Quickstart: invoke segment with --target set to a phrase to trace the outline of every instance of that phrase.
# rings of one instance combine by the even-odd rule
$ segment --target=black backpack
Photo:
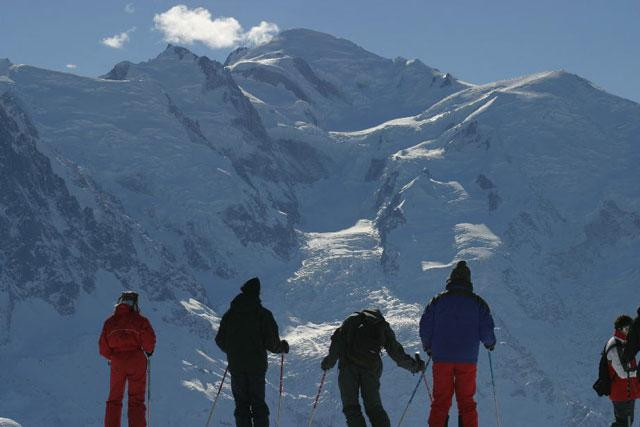
[[[607,358],[608,352],[615,348],[619,353],[620,349],[620,345],[616,342],[611,347],[607,349],[606,345],[601,354],[601,357],[599,362],[598,377],[596,381],[592,386],[598,396],[609,396],[611,391],[611,380]]]
[[[375,368],[378,364],[380,359],[379,355],[384,343],[384,320],[365,310],[351,316],[346,323],[347,328],[346,351],[346,355],[349,360],[358,365],[368,368]]]

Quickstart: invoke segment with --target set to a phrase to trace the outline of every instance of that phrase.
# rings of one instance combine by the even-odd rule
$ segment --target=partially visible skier
[[[415,373],[425,370],[425,363],[418,358],[414,359],[405,353],[403,346],[397,341],[394,332],[379,310],[366,310],[350,315],[332,335],[329,353],[321,362],[321,369],[330,370],[339,359],[339,372],[338,381],[344,413],[348,427],[366,427],[366,423],[361,411],[359,397],[361,393],[367,417],[373,427],[390,427],[390,421],[381,401],[380,394],[380,379],[383,368],[380,352],[383,347],[389,356],[401,367]]]
[[[153,354],[155,347],[156,339],[154,331],[148,319],[141,315],[138,303],[138,294],[131,291],[125,291],[119,298],[113,315],[105,321],[99,341],[99,351],[101,355],[108,359],[111,367],[110,382],[110,392],[106,404],[105,427],[121,427],[121,418],[122,402],[126,383],[128,383],[128,415],[129,427],[146,427],[145,410],[145,397],[147,374],[147,358]]]
[[[478,418],[475,399],[477,362],[480,341],[490,351],[494,350],[496,342],[494,331],[494,323],[488,304],[474,293],[471,278],[471,273],[465,261],[459,261],[452,271],[446,285],[446,290],[433,298],[427,306],[420,322],[420,335],[424,349],[433,359],[434,397],[428,422],[430,427],[442,427],[447,425],[452,398],[455,391],[459,415],[459,425],[466,427],[478,427]]]
[[[630,327],[627,339],[627,344],[622,355],[622,361],[627,364],[629,361],[634,360],[637,354],[640,350],[640,306],[637,310],[637,317],[633,321]]]
[[[611,379],[611,388],[609,397],[613,405],[615,419],[610,427],[624,427],[633,425],[635,400],[640,398],[640,389],[637,376],[637,365],[635,359],[635,355],[627,364],[622,362],[620,357],[628,346],[627,339],[629,331],[633,321],[632,318],[626,315],[621,315],[614,321],[614,334],[608,342],[605,348],[605,352],[609,365],[609,376]]]
[[[265,400],[265,377],[268,366],[267,359],[267,351],[274,353],[289,353],[288,341],[280,339],[277,325],[271,312],[262,306],[260,299],[260,282],[257,277],[249,280],[240,288],[242,292],[233,299],[229,309],[223,316],[215,340],[220,349],[227,354],[228,368],[231,375],[231,385],[236,407],[234,413],[237,427],[265,427],[269,425],[269,410]]]

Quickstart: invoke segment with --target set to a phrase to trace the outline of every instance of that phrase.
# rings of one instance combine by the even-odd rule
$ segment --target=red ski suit
[[[110,386],[110,392],[106,404],[105,427],[121,427],[121,419],[122,401],[126,382],[128,381],[128,415],[129,427],[146,427],[145,402],[147,359],[144,352],[153,353],[155,346],[155,333],[148,320],[127,304],[118,304],[114,314],[105,321],[99,342],[99,348],[100,354],[109,360],[111,365]]]
[[[474,397],[476,390],[476,375],[477,369],[475,363],[465,363],[433,362],[434,399],[431,406],[431,410],[428,422],[429,427],[445,427],[447,423],[449,410],[451,406],[453,396],[455,391],[458,409],[460,425],[467,427],[478,427],[476,404]]]

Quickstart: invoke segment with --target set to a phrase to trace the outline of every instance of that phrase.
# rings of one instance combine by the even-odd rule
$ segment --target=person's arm
[[[485,303],[480,303],[480,321],[479,325],[480,339],[483,343],[486,348],[492,350],[494,349],[497,342],[494,331],[495,326],[494,321],[489,308]]]
[[[263,313],[262,322],[263,344],[267,350],[273,353],[288,353],[288,343],[285,341],[280,339],[278,326],[270,310],[264,309]]]
[[[112,350],[109,346],[107,339],[106,322],[102,330],[99,340],[99,353],[104,357],[110,361],[113,354]]]
[[[156,341],[156,336],[154,331],[148,319],[143,318],[143,322],[142,327],[140,334],[141,342],[143,351],[149,356],[154,353]]]
[[[419,328],[419,332],[422,344],[424,351],[430,354],[431,352],[431,344],[433,335],[434,325],[434,315],[433,304],[429,303],[426,308],[421,318]]]
[[[395,334],[388,323],[385,320],[384,331],[384,343],[383,345],[387,353],[396,363],[400,367],[412,372],[416,372],[416,360],[411,357],[412,356],[407,355],[402,345],[397,340]]]
[[[341,326],[335,330],[331,337],[331,343],[329,349],[329,354],[322,360],[321,365],[322,370],[328,370],[334,367],[338,360],[341,353],[342,353],[344,346],[343,328]]]
[[[225,353],[227,352],[226,343],[226,335],[228,319],[228,315],[229,314],[225,313],[222,318],[215,339],[215,341],[219,348]]]

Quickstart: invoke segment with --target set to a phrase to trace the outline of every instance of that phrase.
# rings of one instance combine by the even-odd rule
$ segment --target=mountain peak
[[[553,93],[559,95],[569,95],[574,94],[585,89],[594,90],[600,90],[589,81],[581,76],[562,70],[556,70],[552,71],[545,71],[514,79],[505,81],[508,90],[531,90],[535,92],[546,93]]]
[[[172,60],[182,60],[186,58],[192,60],[197,60],[198,56],[193,53],[188,49],[180,46],[176,46],[171,44],[168,44],[165,50],[158,55],[155,59]]]
[[[351,60],[355,61],[368,60],[382,60],[384,59],[348,40],[336,37],[332,35],[309,29],[298,28],[283,31],[268,43],[255,48],[238,50],[231,54],[228,60],[229,66],[240,59],[250,59],[276,52],[295,57],[300,57],[311,63],[321,60]]]

